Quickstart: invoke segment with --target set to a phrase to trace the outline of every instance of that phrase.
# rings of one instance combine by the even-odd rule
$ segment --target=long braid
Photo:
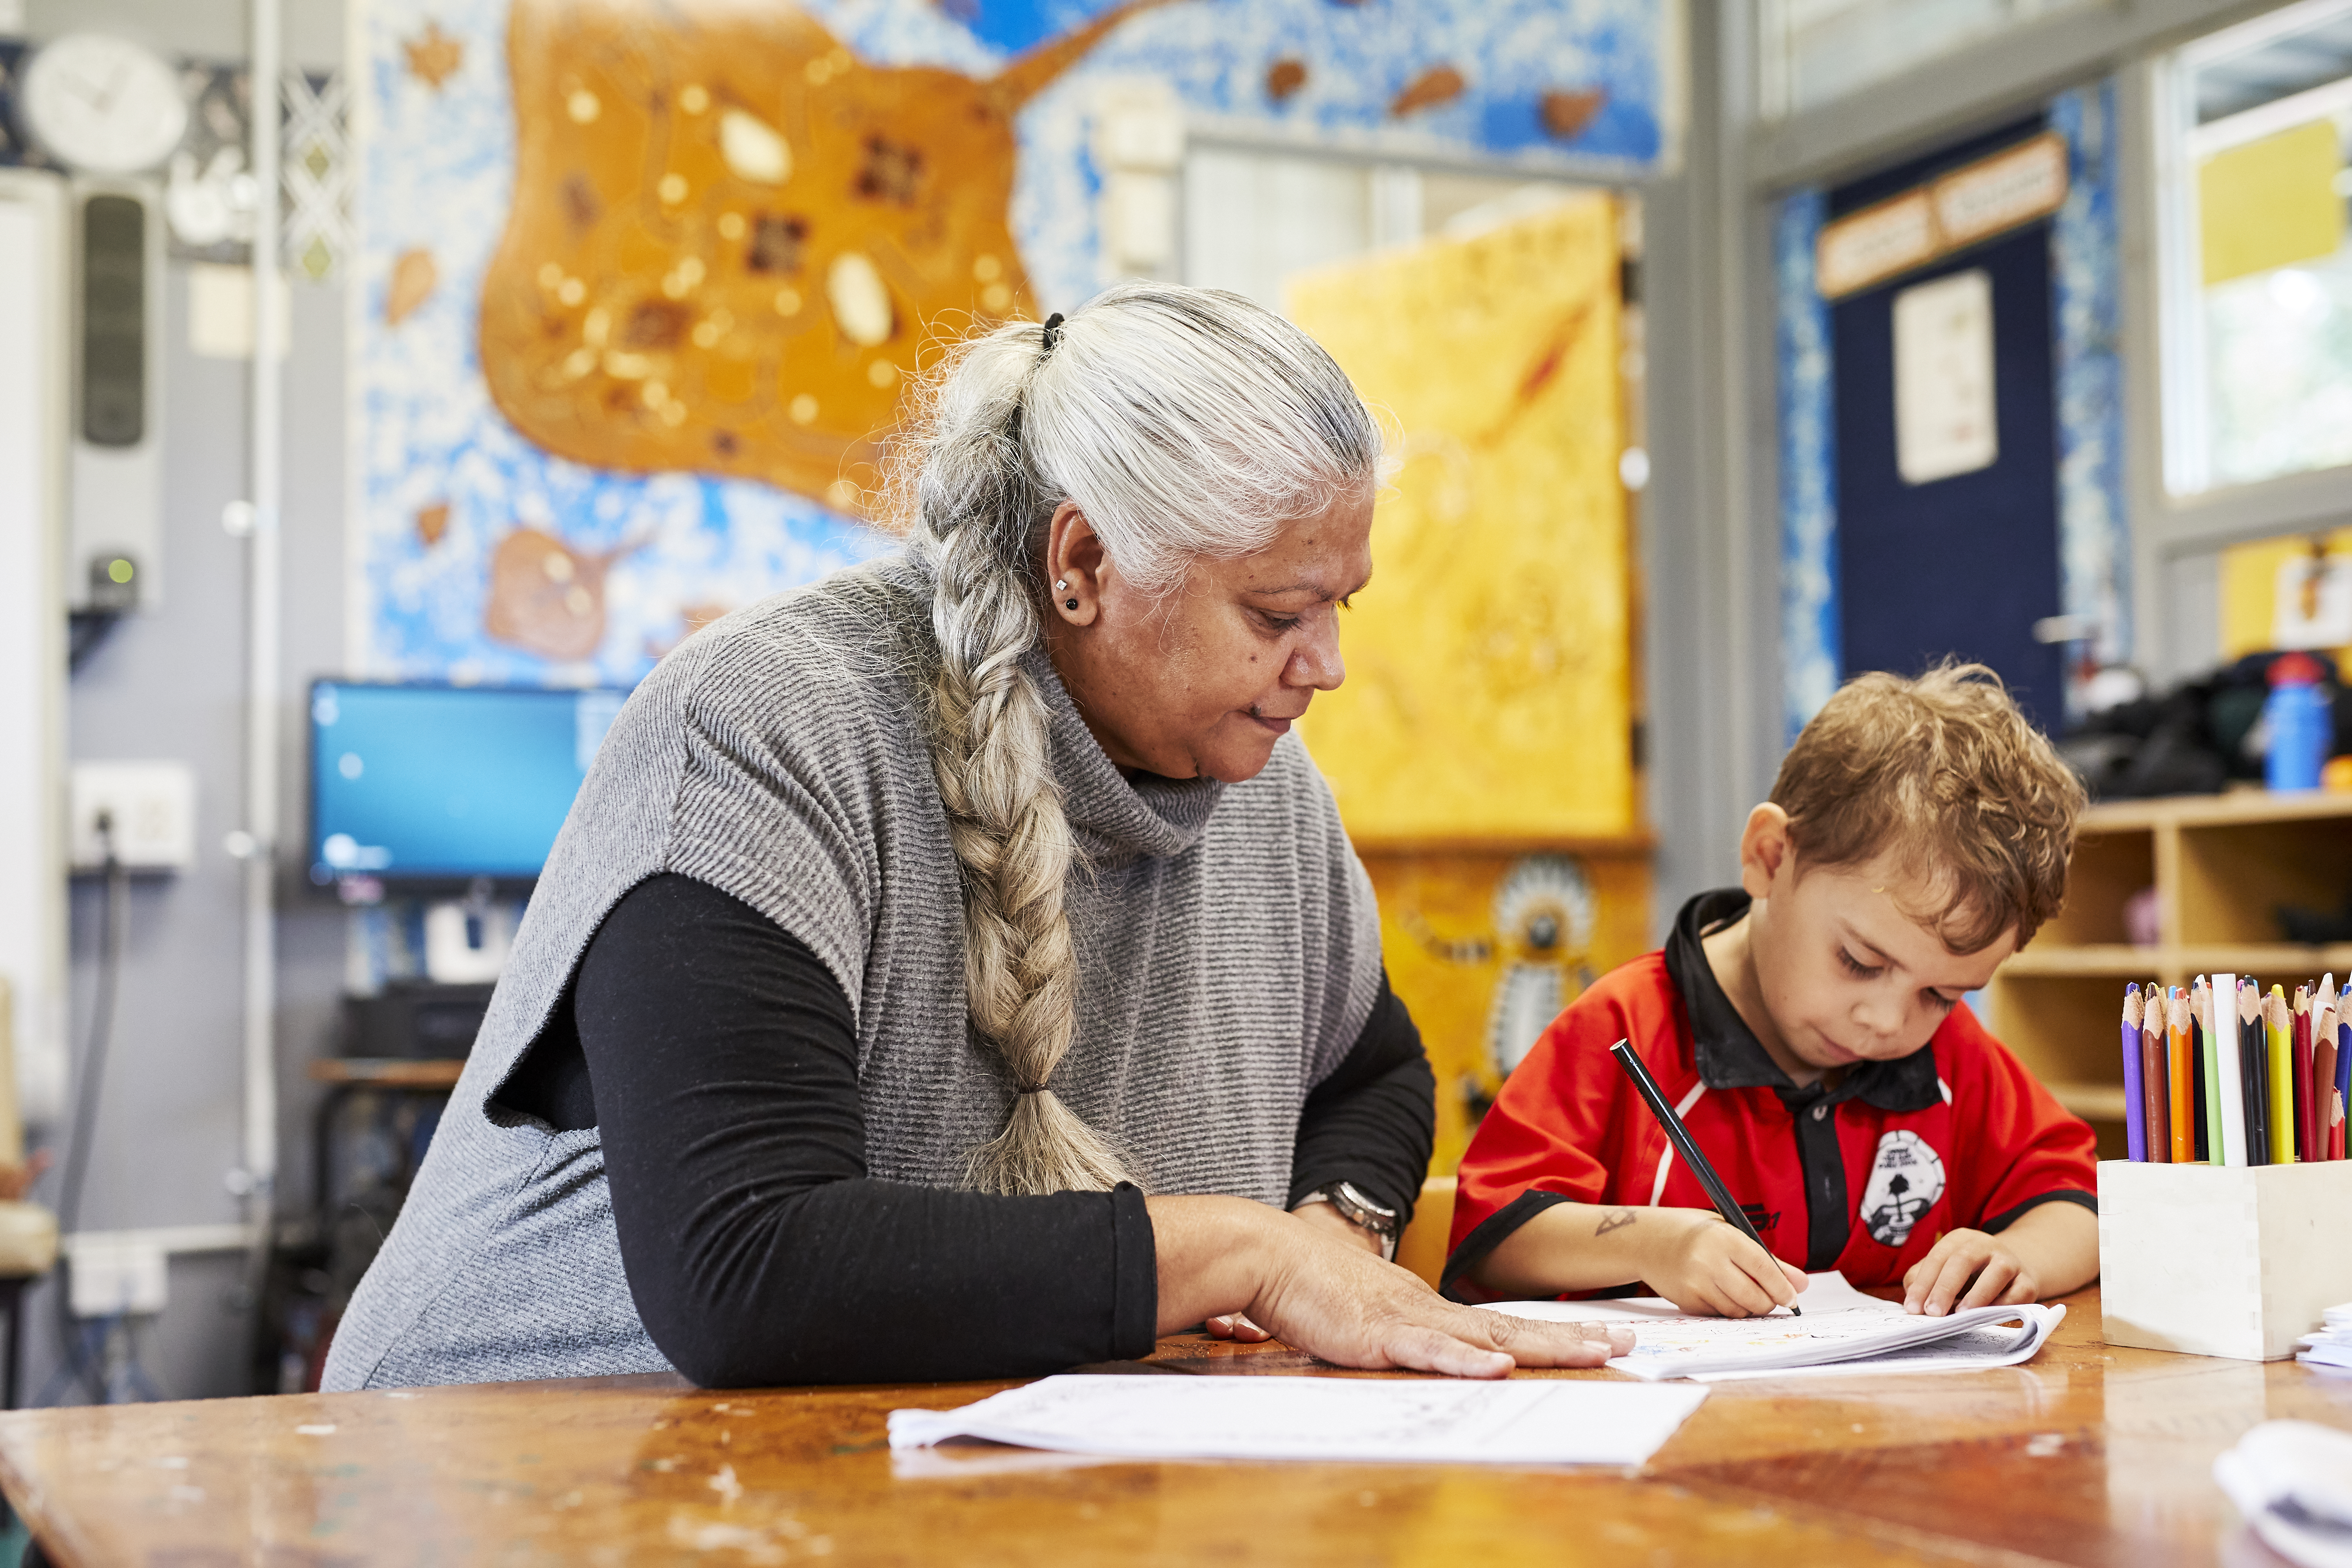
[[[1058,786],[1050,773],[1047,707],[1021,659],[1042,637],[1028,556],[1032,534],[1050,513],[1019,449],[1020,391],[1034,369],[1034,329],[1021,342],[976,344],[959,396],[943,396],[917,484],[918,544],[933,574],[932,624],[940,658],[931,680],[934,771],[962,876],[968,1011],[974,1030],[1003,1056],[1016,1094],[1005,1130],[971,1152],[965,1182],[975,1190],[1015,1194],[1106,1189],[1130,1177],[1115,1152],[1047,1087],[1075,1033],[1077,967],[1063,897],[1074,850]]]

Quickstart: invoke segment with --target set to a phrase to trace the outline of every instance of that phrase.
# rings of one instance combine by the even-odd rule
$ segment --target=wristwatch
[[[1397,1210],[1381,1205],[1350,1182],[1339,1181],[1315,1191],[1301,1200],[1300,1206],[1317,1203],[1329,1203],[1342,1218],[1381,1238],[1383,1258],[1393,1262],[1401,1230]]]

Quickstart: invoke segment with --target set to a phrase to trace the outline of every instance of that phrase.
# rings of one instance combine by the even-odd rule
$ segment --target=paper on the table
[[[2260,1423],[2214,1461],[2213,1477],[2265,1544],[2302,1568],[2352,1568],[2352,1435],[2310,1422],[2281,1419]]]
[[[2023,1321],[1968,1330],[1950,1338],[1853,1359],[1786,1367],[1746,1369],[1688,1374],[1694,1382],[1706,1383],[1754,1379],[1990,1370],[2021,1363],[2035,1356],[2066,1313],[2063,1304],[2011,1310],[2027,1314]]]
[[[1609,1362],[1611,1367],[1645,1380],[1735,1373],[1780,1373],[1891,1354],[1947,1342],[2012,1321],[2023,1324],[1998,1345],[1967,1340],[1969,1352],[1945,1351],[1962,1368],[2011,1364],[2034,1354],[2063,1315],[2063,1307],[1980,1307],[1934,1318],[1906,1313],[1900,1305],[1862,1294],[1836,1272],[1812,1275],[1800,1299],[1802,1316],[1778,1312],[1760,1318],[1726,1319],[1688,1314],[1660,1298],[1576,1302],[1551,1300],[1487,1304],[1490,1310],[1550,1321],[1622,1322],[1634,1327],[1634,1351]],[[1906,1371],[1951,1370],[1921,1357],[1873,1370]]]
[[[1217,1375],[1148,1377],[1066,1374],[1049,1377],[952,1411],[897,1410],[887,1419],[894,1451],[967,1436],[1025,1447],[1145,1458],[1638,1465],[1645,1461],[1702,1402],[1706,1390],[1559,1380],[1471,1381]]]

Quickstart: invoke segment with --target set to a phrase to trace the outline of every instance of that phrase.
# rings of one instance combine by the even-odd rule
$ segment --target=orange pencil
[[[2165,1010],[2168,1046],[2168,1133],[2171,1163],[2187,1163],[2195,1162],[2194,1064],[2192,1058],[2189,1006],[2179,987],[2173,987]]]

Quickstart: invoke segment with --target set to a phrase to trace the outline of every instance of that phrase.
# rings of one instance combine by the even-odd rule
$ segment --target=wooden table
[[[884,1419],[893,1407],[961,1405],[1005,1384],[706,1394],[663,1376],[30,1412],[0,1415],[0,1481],[58,1563],[191,1565],[693,1562],[714,1568],[803,1563],[973,1563],[1191,1562],[1664,1564],[2276,1563],[2237,1522],[2210,1478],[2212,1458],[2264,1416],[2301,1416],[2352,1430],[2352,1385],[2286,1362],[2264,1365],[2105,1347],[2095,1289],[2071,1299],[2067,1323],[2032,1364],[1999,1372],[1722,1384],[1643,1472],[1309,1464],[1108,1463],[994,1447],[890,1455]],[[1195,1374],[1326,1371],[1282,1346],[1235,1347],[1178,1335],[1161,1342],[1150,1364]]]

